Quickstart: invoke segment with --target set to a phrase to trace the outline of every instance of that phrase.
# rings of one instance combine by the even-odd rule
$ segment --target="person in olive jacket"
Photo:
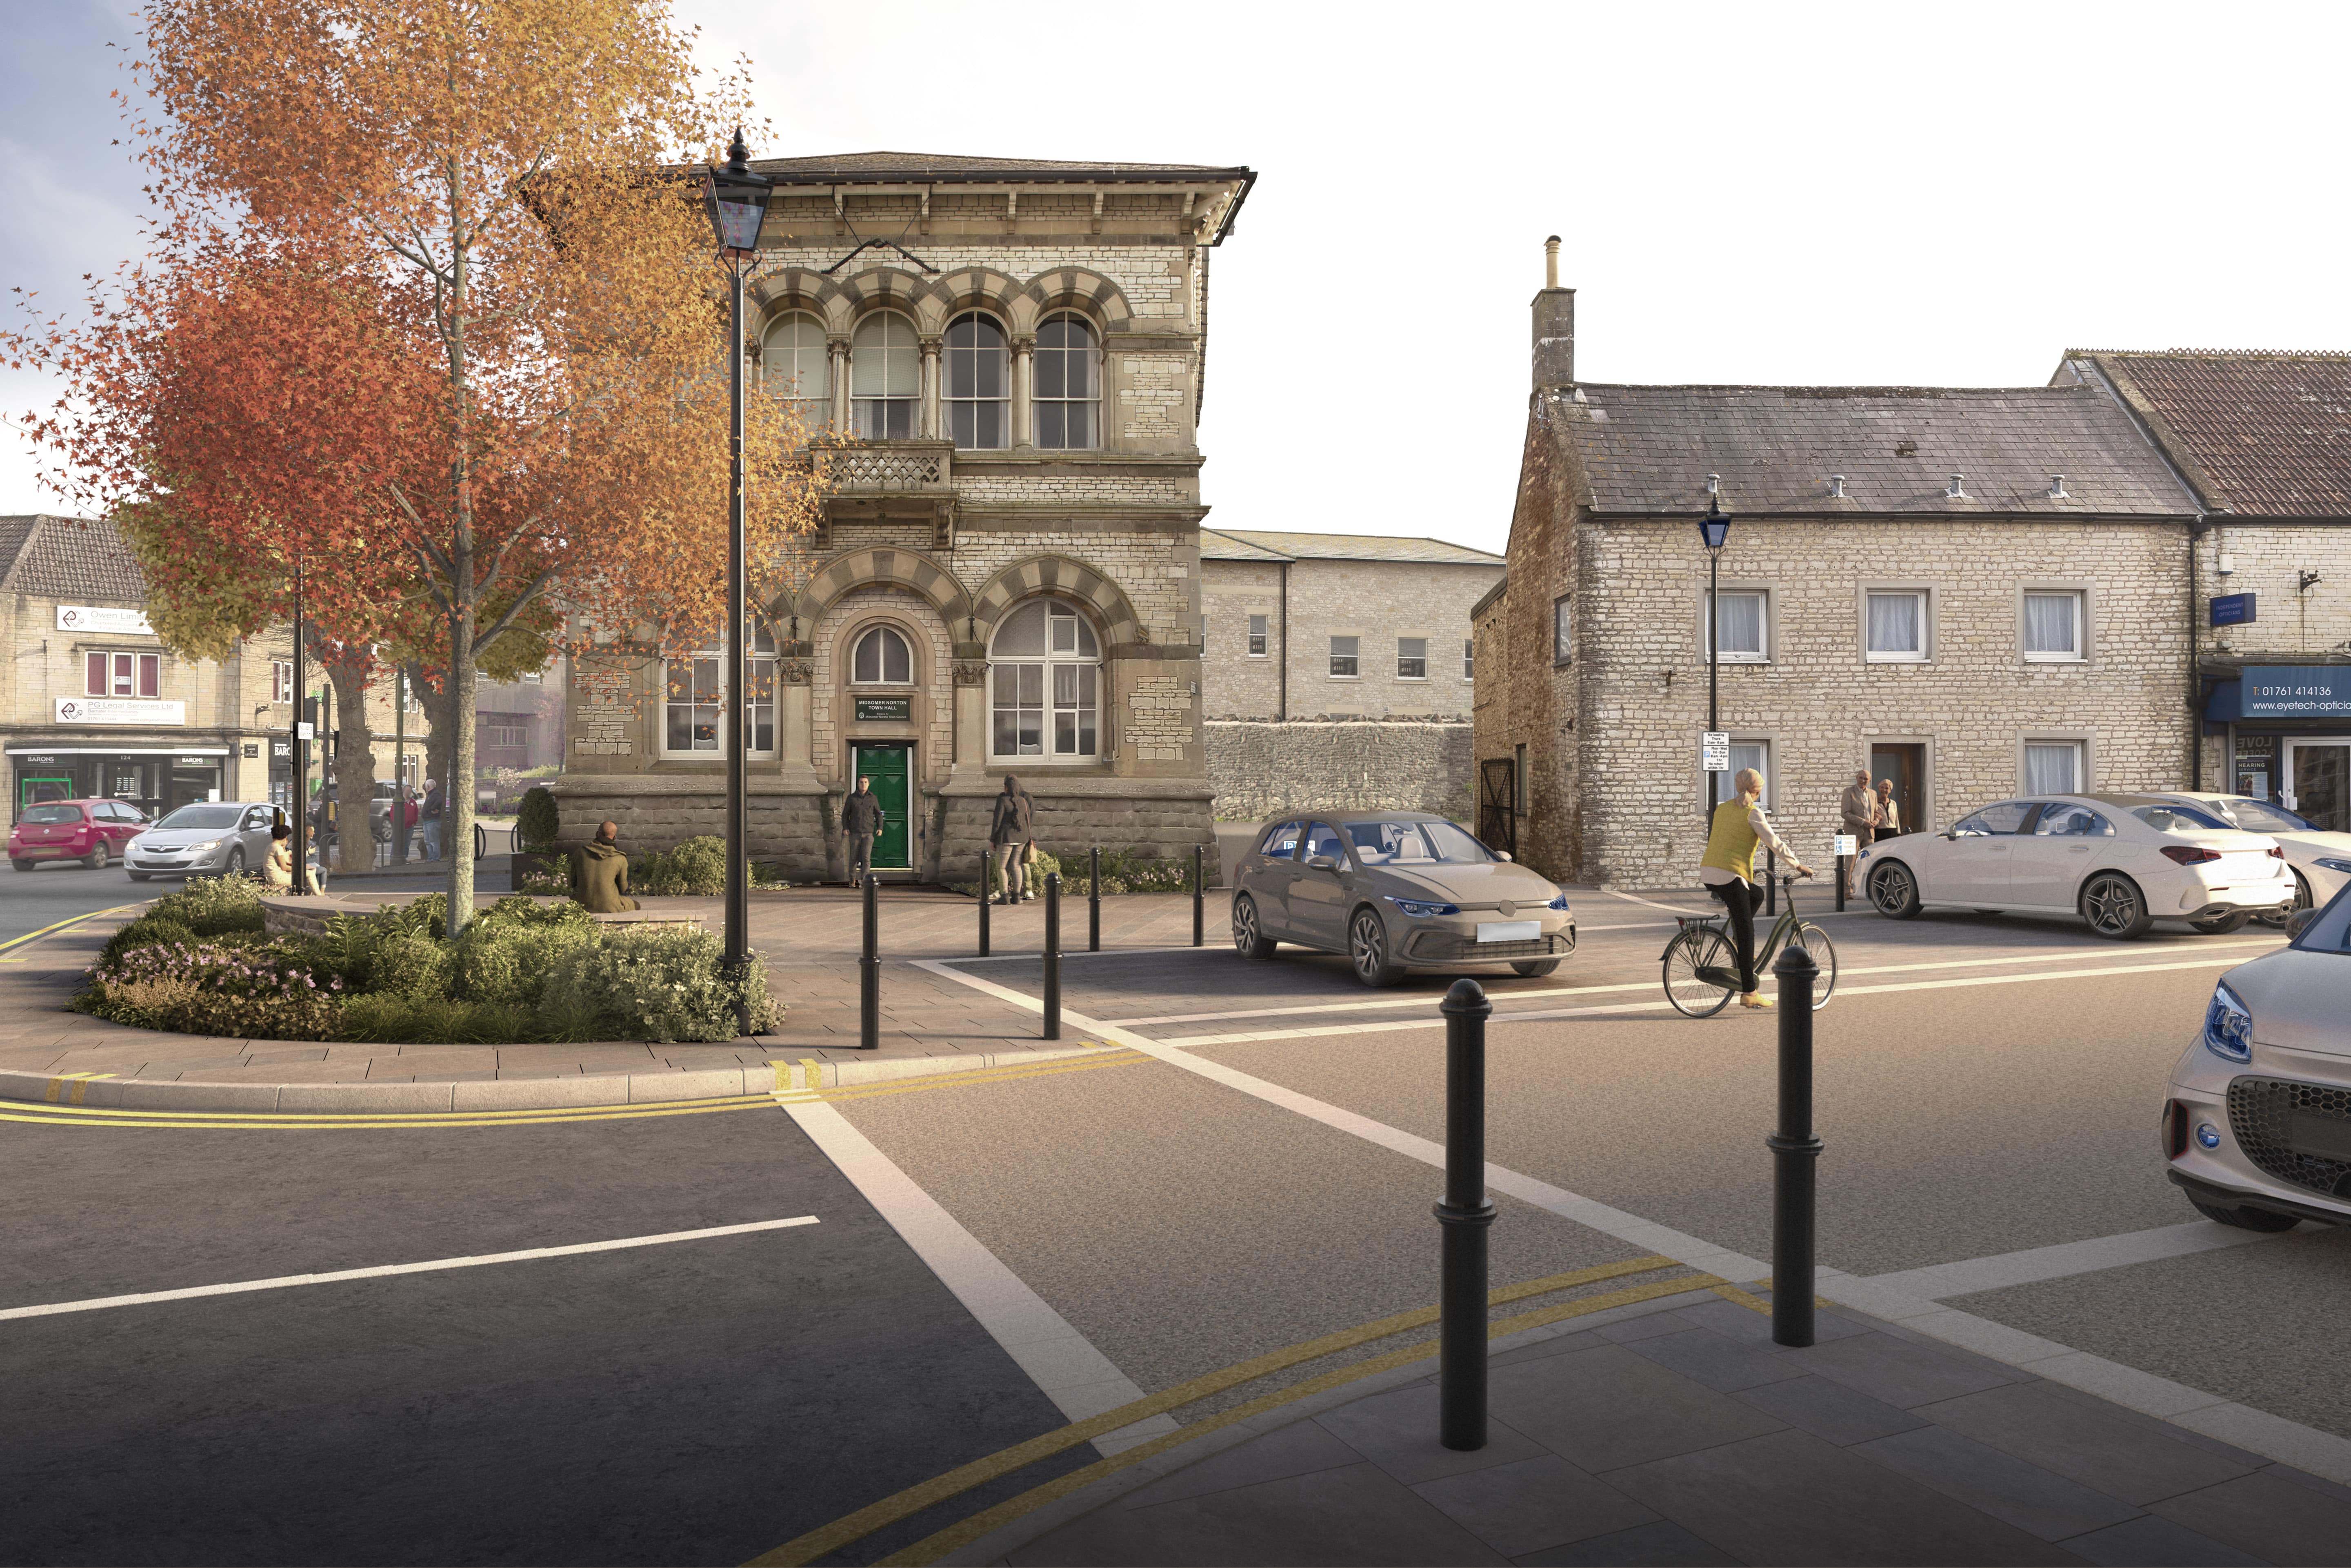
[[[874,841],[883,824],[885,814],[870,788],[870,778],[859,776],[856,789],[845,799],[841,809],[841,821],[850,863],[850,879],[852,885],[860,885],[870,872]]]
[[[572,896],[592,913],[619,913],[636,910],[641,906],[629,894],[627,857],[617,848],[617,822],[602,821],[593,841],[571,855],[570,872]]]
[[[1033,839],[1033,801],[1013,776],[1005,777],[1003,791],[995,799],[989,842],[998,863],[998,880],[1002,888],[1001,904],[1011,904],[1020,901],[1025,879],[1024,861],[1027,849]]]

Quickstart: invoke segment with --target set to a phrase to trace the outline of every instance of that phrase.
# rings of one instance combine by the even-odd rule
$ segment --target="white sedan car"
[[[2315,915],[2297,914],[2293,943],[2230,970],[2218,982],[2201,1030],[2173,1071],[2158,1134],[2170,1177],[2206,1218],[2254,1230],[2285,1230],[2303,1218],[2351,1226],[2351,1030],[2343,1004],[2351,992],[2351,892],[2342,892]]]
[[[2351,881],[2351,832],[2328,831],[2282,806],[2251,797],[2194,791],[2158,791],[2158,798],[2180,804],[2214,819],[2212,824],[2263,834],[2277,841],[2296,880],[2295,909],[2325,905]]]
[[[1944,832],[1901,835],[1864,851],[1859,872],[1874,907],[1892,918],[1910,918],[1927,905],[1968,907],[1980,911],[2078,915],[2100,936],[2119,939],[2140,937],[2158,918],[2188,922],[2197,931],[2218,934],[2240,929],[2252,915],[2290,906],[2295,894],[2294,877],[2276,842],[2265,835],[2205,825],[2210,819],[2151,795],[2072,795],[2004,801],[1965,817]]]

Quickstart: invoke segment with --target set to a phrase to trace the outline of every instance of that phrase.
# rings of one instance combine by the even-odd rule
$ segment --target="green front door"
[[[903,743],[883,746],[860,745],[852,748],[853,773],[867,779],[883,812],[883,824],[874,842],[872,862],[873,869],[911,870],[909,800],[911,747]]]

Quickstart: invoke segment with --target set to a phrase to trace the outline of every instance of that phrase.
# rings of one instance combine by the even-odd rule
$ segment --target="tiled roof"
[[[987,181],[1031,178],[1041,180],[1083,180],[1099,176],[1128,179],[1163,175],[1172,180],[1247,177],[1247,169],[1181,164],[1134,163],[1000,158],[890,152],[863,152],[748,161],[752,172],[793,182],[827,181]]]
[[[2012,389],[1586,385],[1544,395],[1543,411],[1580,455],[1592,488],[1584,502],[1596,512],[1698,514],[1708,507],[1707,476],[1721,476],[1721,508],[1733,514],[2187,516],[2198,507],[2115,401],[2090,386]],[[1844,475],[1844,499],[1832,498],[1830,479]],[[2065,496],[2051,497],[2051,478],[2064,476]],[[1953,475],[1961,476],[1961,497],[1948,496]]]
[[[1507,558],[1432,538],[1330,534],[1309,532],[1201,528],[1202,559],[1238,560],[1329,559],[1384,560],[1436,564],[1464,564],[1503,567]]]
[[[147,594],[143,576],[111,520],[32,515],[0,517],[0,592],[24,593],[56,599],[86,599],[142,604]]]
[[[2345,353],[2173,350],[2159,352],[2071,350],[2068,361],[2088,361],[2146,421],[2214,509],[2247,516],[2351,517],[2351,356]]]

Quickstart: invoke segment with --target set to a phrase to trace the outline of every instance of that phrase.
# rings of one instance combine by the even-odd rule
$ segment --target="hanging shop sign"
[[[2252,591],[2231,595],[2214,597],[2210,601],[2210,624],[2213,628],[2257,623],[2257,595]]]

